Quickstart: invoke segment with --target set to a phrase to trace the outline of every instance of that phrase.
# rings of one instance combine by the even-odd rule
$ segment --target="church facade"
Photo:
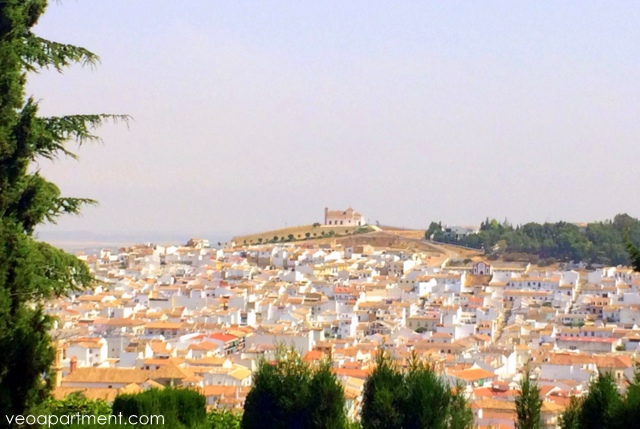
[[[365,217],[351,208],[343,211],[341,210],[330,210],[326,207],[325,210],[324,225],[349,226],[362,226],[367,224]]]

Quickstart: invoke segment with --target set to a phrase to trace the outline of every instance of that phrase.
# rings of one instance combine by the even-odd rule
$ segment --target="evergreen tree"
[[[636,370],[634,378],[627,388],[624,399],[616,419],[619,428],[630,428],[638,425],[640,421],[640,368],[636,367]]]
[[[340,382],[331,371],[330,362],[326,361],[315,367],[305,362],[296,350],[279,347],[275,364],[262,360],[255,374],[253,386],[247,397],[241,426],[246,429],[265,428],[326,429],[333,428],[342,429],[346,424],[344,391]]]
[[[576,397],[572,397],[569,405],[564,412],[560,418],[560,429],[580,429],[580,417],[582,409],[582,400]]]
[[[472,411],[464,394],[464,386],[461,384],[457,384],[454,388],[450,399],[449,420],[448,429],[467,429],[472,427],[474,419]]]
[[[538,429],[541,427],[540,420],[540,414],[543,400],[540,397],[540,391],[536,383],[531,381],[531,374],[528,368],[524,372],[520,385],[520,393],[515,401],[517,418],[516,429]]]
[[[93,64],[98,58],[86,49],[45,40],[35,35],[31,30],[46,9],[47,0],[0,0],[0,403],[2,414],[25,414],[35,404],[47,397],[51,384],[49,375],[54,353],[50,337],[51,319],[44,314],[41,304],[47,299],[86,287],[92,279],[87,266],[76,258],[44,243],[36,241],[33,236],[36,226],[45,222],[54,222],[59,215],[78,213],[82,205],[93,201],[85,199],[61,197],[58,187],[44,178],[33,163],[40,159],[54,159],[62,155],[75,157],[65,144],[72,138],[80,143],[98,139],[92,132],[93,128],[112,116],[103,115],[68,116],[47,118],[38,116],[38,103],[24,95],[27,73],[50,67],[59,70],[74,63]],[[0,428],[8,424],[3,418]]]
[[[596,380],[591,383],[588,393],[582,405],[578,421],[580,429],[608,429],[616,427],[618,414],[622,405],[622,399],[617,389],[613,376],[609,373],[601,373]]]
[[[412,353],[408,371],[405,375],[402,407],[403,417],[403,428],[410,429],[430,428],[435,429],[446,429],[448,425],[449,409],[451,394],[449,386],[437,376],[430,366],[417,358],[417,354]]]
[[[403,376],[389,354],[379,350],[376,360],[376,367],[372,374],[368,377],[364,385],[363,402],[361,413],[361,420],[363,429],[375,429],[400,428],[403,422],[402,412],[403,386]]]
[[[625,244],[627,252],[629,256],[630,262],[633,268],[636,272],[640,272],[640,250],[633,243],[629,237],[628,232],[625,236]]]
[[[388,354],[380,350],[376,359],[377,367],[365,382],[361,420],[363,429],[375,428],[396,429],[467,429],[473,425],[473,415],[464,396],[462,386],[456,386],[452,389],[450,385],[436,374],[432,366],[418,359],[414,352],[410,359],[407,372],[401,371]]]

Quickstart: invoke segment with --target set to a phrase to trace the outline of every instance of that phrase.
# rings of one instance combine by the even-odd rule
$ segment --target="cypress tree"
[[[515,401],[517,418],[516,429],[538,429],[541,427],[540,420],[540,414],[543,402],[540,396],[540,391],[536,383],[531,381],[531,374],[529,369],[527,368],[524,373],[520,383],[520,393]]]
[[[33,33],[32,29],[47,7],[47,0],[0,0],[0,414],[16,415],[25,414],[34,405],[46,398],[51,388],[50,367],[55,356],[49,333],[52,326],[51,319],[44,314],[42,305],[45,300],[87,287],[92,279],[87,266],[75,257],[49,245],[36,240],[33,235],[36,226],[46,222],[54,222],[62,214],[78,214],[82,205],[94,202],[88,199],[62,197],[58,186],[44,178],[34,166],[34,162],[40,159],[52,160],[62,155],[76,157],[67,146],[68,141],[74,139],[80,143],[99,139],[91,131],[107,119],[127,118],[108,115],[80,115],[57,117],[38,117],[38,103],[24,94],[27,74],[45,68],[53,68],[59,71],[73,63],[94,64],[99,60],[94,54],[83,48],[42,39]],[[8,423],[3,419],[0,427],[7,427]]]

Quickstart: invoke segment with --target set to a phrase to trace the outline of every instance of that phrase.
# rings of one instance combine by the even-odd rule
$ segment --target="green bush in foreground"
[[[147,416],[160,415],[164,416],[164,425],[170,427],[195,427],[205,424],[207,420],[205,397],[195,391],[186,389],[166,388],[161,390],[157,389],[152,389],[141,393],[120,395],[114,401],[112,411],[115,416],[121,414],[127,418],[131,416]]]

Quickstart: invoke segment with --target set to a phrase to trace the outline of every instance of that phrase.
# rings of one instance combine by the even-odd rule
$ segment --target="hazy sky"
[[[83,217],[62,220],[56,231],[132,232],[157,231],[182,234],[243,233],[320,221],[325,206],[336,209],[352,206],[374,221],[401,226],[426,227],[430,220],[475,225],[487,216],[513,221],[601,220],[622,212],[640,216],[638,165],[640,154],[640,6],[637,2],[389,1],[357,1],[67,0],[52,3],[35,31],[43,37],[84,46],[99,54],[103,63],[96,69],[74,67],[61,75],[50,71],[30,76],[28,90],[40,102],[43,114],[98,113],[128,113],[136,119],[130,126],[106,126],[98,131],[105,143],[80,148],[80,162],[41,163],[42,171],[69,195],[97,198],[101,206],[85,209]]]

